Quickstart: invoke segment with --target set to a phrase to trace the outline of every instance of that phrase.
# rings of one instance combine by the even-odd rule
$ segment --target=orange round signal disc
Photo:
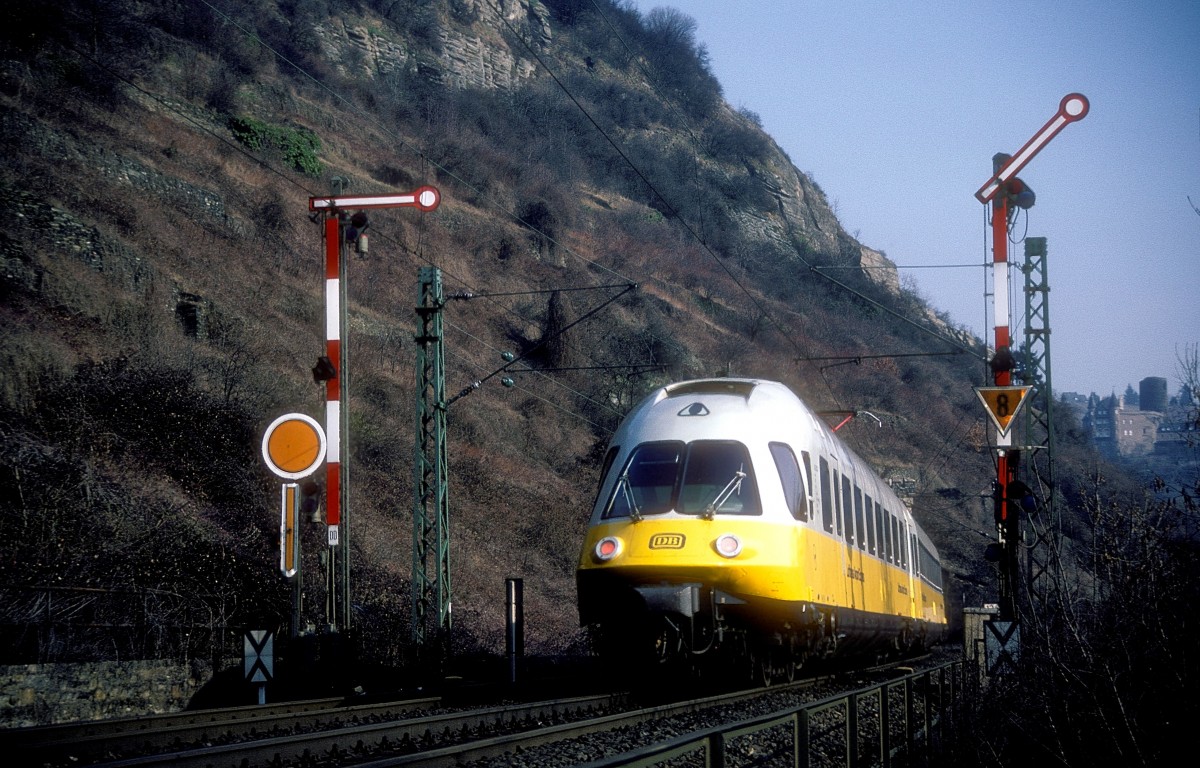
[[[275,474],[285,479],[293,480],[303,478],[314,472],[325,458],[327,447],[325,434],[318,422],[305,414],[294,413],[280,416],[269,426],[264,435],[262,446],[264,461]]]

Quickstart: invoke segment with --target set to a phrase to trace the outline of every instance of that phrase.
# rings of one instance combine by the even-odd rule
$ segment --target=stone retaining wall
[[[140,661],[0,666],[0,727],[21,727],[66,722],[128,717],[182,711],[195,694],[212,676],[207,664],[200,662],[189,664],[160,660]]]

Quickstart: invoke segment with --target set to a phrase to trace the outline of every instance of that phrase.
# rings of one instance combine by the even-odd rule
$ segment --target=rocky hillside
[[[980,554],[991,519],[981,498],[994,471],[973,386],[983,383],[982,348],[900,284],[886,257],[845,233],[821,192],[762,131],[754,115],[729,109],[687,17],[668,9],[643,14],[611,0],[300,0],[271,2],[89,0],[4,10],[0,42],[0,255],[0,482],[4,627],[21,657],[109,655],[116,641],[65,630],[52,649],[30,629],[51,603],[72,608],[55,620],[138,626],[125,653],[194,654],[194,630],[287,622],[291,591],[277,571],[278,485],[258,455],[263,430],[277,415],[297,410],[323,419],[323,393],[310,372],[325,347],[321,227],[308,216],[310,196],[405,191],[430,183],[442,192],[437,211],[373,211],[368,249],[348,266],[351,562],[354,625],[367,658],[388,663],[402,658],[409,625],[417,269],[437,265],[449,292],[477,295],[445,307],[447,388],[469,392],[448,414],[455,646],[460,652],[503,649],[503,579],[523,577],[530,651],[553,652],[579,648],[572,572],[605,441],[626,409],[653,386],[674,379],[725,374],[783,379],[818,409],[870,411],[841,433],[912,499],[957,578],[952,596],[976,603],[993,599],[994,581]],[[321,526],[304,531],[305,622],[322,625]],[[506,350],[525,355],[511,389],[492,378]]]

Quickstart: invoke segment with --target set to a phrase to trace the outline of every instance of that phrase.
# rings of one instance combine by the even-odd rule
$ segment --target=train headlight
[[[597,542],[594,548],[594,555],[597,560],[601,562],[606,562],[612,560],[620,554],[623,548],[621,540],[616,537],[609,536],[603,538]]]
[[[742,543],[739,537],[731,533],[726,533],[718,537],[714,543],[714,547],[717,553],[722,556],[728,558],[736,557],[742,550]]]

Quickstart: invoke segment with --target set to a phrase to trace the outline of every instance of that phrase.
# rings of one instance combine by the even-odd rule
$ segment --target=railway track
[[[746,690],[628,710],[581,721],[548,726],[540,729],[453,744],[413,754],[353,763],[356,768],[430,768],[448,765],[471,765],[480,768],[521,765],[535,766],[572,765],[589,761],[610,752],[614,741],[608,734],[626,732],[617,741],[627,739],[638,740],[638,730],[644,725],[709,711],[726,710],[735,711],[742,704],[761,698],[767,692],[760,690]],[[796,694],[817,685],[817,681],[800,681],[773,688],[771,695]],[[602,738],[582,743],[595,735]]]
[[[251,706],[191,711],[146,717],[121,718],[33,727],[0,732],[0,751],[15,758],[22,765],[87,764],[117,755],[150,754],[164,752],[183,745],[249,740],[267,733],[336,728],[345,724],[399,717],[441,706],[441,698],[433,697],[357,705],[341,697],[297,701],[264,706]]]
[[[334,727],[325,730],[288,733],[223,744],[198,744],[189,748],[113,759],[64,761],[56,765],[90,765],[99,768],[124,768],[155,766],[236,766],[248,768],[263,766],[440,766],[492,759],[507,763],[511,756],[591,735],[723,706],[729,706],[761,696],[762,691],[743,691],[656,706],[630,709],[624,694],[611,694],[508,705],[457,712],[446,712],[389,722]],[[141,740],[123,744],[124,751],[138,750]],[[801,689],[814,683],[801,681],[784,687]]]
[[[453,764],[473,768],[614,768],[618,766],[805,765],[813,766],[893,765],[900,754],[928,753],[952,703],[962,699],[962,663],[926,658],[899,662],[854,674],[726,694],[625,713],[598,721],[560,728],[527,738],[509,738],[506,743],[419,756],[410,759],[365,763],[371,767]]]
[[[454,747],[489,738],[491,734],[531,731],[571,719],[586,719],[624,703],[624,695],[605,694],[566,699],[420,714],[441,702],[437,699],[344,707],[307,713],[275,713],[266,717],[162,728],[144,732],[128,731],[85,736],[69,743],[29,742],[22,747],[21,764],[49,766],[222,766],[353,765],[383,757],[410,754],[448,745]]]
[[[717,722],[735,722],[752,713],[776,711],[863,683],[864,676],[898,675],[894,665],[846,678],[838,676],[808,679],[773,687],[730,692],[639,707],[629,694],[607,694],[452,710],[439,697],[365,705],[348,705],[340,700],[317,700],[272,708],[250,707],[127,721],[25,729],[16,746],[19,764],[46,766],[102,766],[106,768],[141,766],[236,766],[240,768],[302,766],[414,766],[471,765],[479,768],[516,765],[545,766],[584,763],[646,743],[652,732],[658,741]]]

